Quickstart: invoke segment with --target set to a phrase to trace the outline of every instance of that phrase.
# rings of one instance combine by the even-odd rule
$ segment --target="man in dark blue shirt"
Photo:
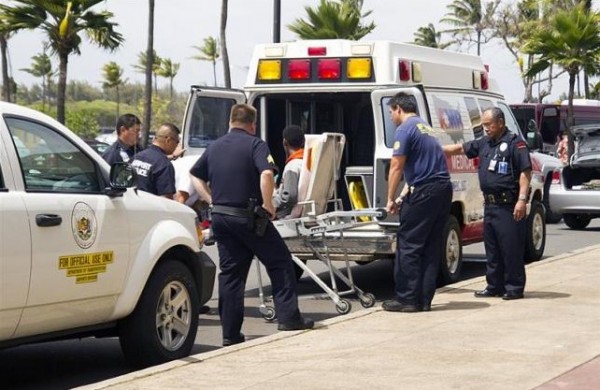
[[[394,138],[393,150],[388,179],[388,190],[387,211],[392,214],[399,213],[399,226],[397,234],[397,248],[394,266],[395,292],[396,298],[383,302],[383,309],[387,311],[406,312],[429,311],[436,287],[437,277],[442,256],[443,240],[443,232],[449,216],[452,197],[452,187],[445,157],[440,144],[432,134],[432,129],[416,114],[417,110],[416,102],[413,96],[403,93],[398,93],[389,101],[390,113],[393,123],[398,126]],[[406,185],[401,195],[397,200],[396,195],[403,173]]]
[[[168,123],[164,123],[158,129],[152,144],[146,149],[135,155],[131,164],[136,169],[137,175],[137,187],[141,190],[172,199],[176,191],[175,186],[175,170],[168,156],[173,154],[179,143],[179,129],[174,124]]]
[[[132,114],[124,114],[118,118],[116,128],[118,139],[110,146],[106,150],[101,156],[111,165],[116,162],[129,162],[134,155],[142,150],[138,143],[141,127],[141,123],[138,117]]]
[[[484,242],[487,260],[487,268],[486,275],[487,287],[483,290],[475,292],[475,296],[481,298],[502,296],[505,300],[519,299],[523,297],[526,276],[525,275],[524,259],[526,228],[526,211],[532,167],[528,147],[524,140],[506,128],[504,114],[501,109],[494,107],[483,112],[482,123],[487,136],[460,144],[443,146],[447,155],[464,154],[470,158],[479,157],[478,177],[484,197]]]
[[[212,203],[212,228],[219,252],[219,312],[222,324],[224,347],[246,341],[241,329],[243,321],[245,285],[253,257],[257,257],[265,266],[271,280],[273,295],[280,331],[311,329],[315,325],[312,320],[301,316],[298,306],[295,275],[291,255],[285,243],[271,222],[267,219],[265,231],[257,232],[252,204],[261,205],[273,219],[275,211],[272,201],[274,186],[274,173],[277,169],[266,143],[255,136],[256,130],[256,111],[251,105],[237,104],[232,107],[230,118],[230,129],[228,133],[211,143],[189,172],[200,180],[199,192],[202,198]]]

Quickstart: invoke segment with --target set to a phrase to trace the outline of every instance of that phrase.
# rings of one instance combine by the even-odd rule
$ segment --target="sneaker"
[[[301,318],[298,320],[286,323],[281,321],[278,325],[278,331],[290,331],[310,329],[314,328],[314,321],[309,318]]]

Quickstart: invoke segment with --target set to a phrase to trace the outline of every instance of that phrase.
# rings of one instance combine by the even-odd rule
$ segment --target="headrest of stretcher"
[[[324,133],[320,134],[309,134],[305,135],[305,142],[303,163],[299,178],[298,201],[303,202],[310,201],[314,202],[316,215],[323,214],[326,210],[328,200],[332,198],[335,188],[336,182],[339,178],[339,172],[341,160],[345,143],[345,138],[344,134],[338,133]],[[309,215],[307,214],[313,211],[310,205],[303,205],[299,204],[292,211],[290,218],[296,218]]]

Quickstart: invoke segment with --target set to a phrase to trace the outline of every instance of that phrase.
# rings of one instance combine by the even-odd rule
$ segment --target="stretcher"
[[[348,211],[342,211],[341,200],[337,198],[336,183],[340,176],[339,170],[345,139],[344,135],[339,133],[325,133],[316,135],[306,135],[303,165],[299,180],[299,202],[292,212],[290,219],[274,220],[273,224],[286,243],[293,242],[296,247],[299,243],[312,253],[311,259],[318,260],[327,266],[330,280],[330,286],[307,266],[306,262],[296,256],[291,248],[293,263],[300,269],[325,292],[301,297],[306,298],[330,298],[341,315],[351,311],[351,302],[343,297],[352,294],[357,296],[362,306],[366,308],[371,307],[375,304],[375,295],[366,293],[355,285],[344,239],[345,232],[361,228],[386,218],[386,212],[382,209],[364,209]],[[271,321],[277,316],[270,298],[265,296],[263,287],[260,262],[256,260],[260,306],[259,309],[264,319]],[[329,254],[329,244],[335,240],[337,249],[342,247],[344,267],[339,269],[334,265]],[[344,289],[338,289],[338,279],[345,285]],[[326,212],[328,208],[334,210]]]

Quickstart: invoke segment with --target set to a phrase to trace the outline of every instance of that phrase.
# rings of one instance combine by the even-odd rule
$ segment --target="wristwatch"
[[[518,197],[518,200],[521,201],[525,201],[527,200],[527,196],[522,194],[521,193]]]

